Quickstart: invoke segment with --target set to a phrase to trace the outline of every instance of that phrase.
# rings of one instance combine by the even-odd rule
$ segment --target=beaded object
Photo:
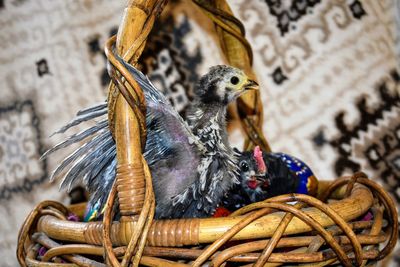
[[[299,159],[293,156],[283,153],[280,152],[276,153],[270,153],[271,155],[276,157],[282,160],[291,171],[295,173],[299,180],[299,182],[296,193],[315,195],[318,187],[318,182],[312,171],[309,166]]]

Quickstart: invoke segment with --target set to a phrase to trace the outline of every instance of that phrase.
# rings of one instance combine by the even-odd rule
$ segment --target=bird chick
[[[209,72],[200,79],[196,87],[190,122],[190,126],[186,123],[161,92],[157,90],[144,74],[129,64],[119,59],[129,71],[143,90],[146,102],[146,116],[147,138],[145,146],[144,156],[151,170],[156,201],[156,207],[155,218],[205,217],[212,214],[225,193],[237,182],[238,168],[237,155],[228,144],[225,122],[226,106],[247,90],[258,88],[257,83],[249,79],[241,70],[227,66],[216,66],[211,68]],[[52,178],[63,175],[64,170],[69,169],[62,180],[61,187],[70,187],[82,179],[91,195],[86,216],[86,220],[98,219],[101,214],[115,177],[116,159],[116,146],[108,127],[108,122],[106,117],[92,127],[74,135],[48,151],[45,156],[53,152],[77,142],[85,141],[84,145],[79,148],[64,160],[52,174]],[[107,115],[107,104],[103,103],[78,112],[78,117],[57,132],[63,132],[83,122]]]
[[[234,187],[232,189],[223,200],[222,205],[232,211],[249,204],[267,199],[279,195],[291,193],[298,193],[315,195],[317,186],[317,181],[309,167],[302,161],[294,157],[284,153],[263,153],[257,145],[253,152],[243,152],[239,158],[240,176],[240,183]]]
[[[237,155],[229,145],[226,127],[226,111],[227,105],[246,91],[258,88],[258,84],[246,76],[243,71],[229,66],[218,65],[211,68],[209,72],[201,78],[195,87],[194,94],[194,99],[189,111],[188,119],[191,132],[198,140],[202,145],[204,149],[199,157],[199,163],[195,172],[186,176],[194,176],[190,187],[186,187],[183,192],[176,195],[165,192],[165,188],[169,186],[181,191],[183,187],[174,183],[171,179],[154,179],[155,183],[160,185],[155,186],[155,193],[157,197],[157,188],[164,190],[158,194],[163,196],[157,206],[159,210],[159,214],[170,213],[176,214],[176,217],[205,217],[212,214],[225,193],[230,189],[237,180],[238,169],[237,160]],[[173,205],[168,204],[168,198],[173,198]],[[181,168],[191,168],[196,167],[186,165]]]

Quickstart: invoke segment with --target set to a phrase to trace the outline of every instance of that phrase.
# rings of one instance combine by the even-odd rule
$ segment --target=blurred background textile
[[[400,1],[350,0],[229,0],[235,15],[244,23],[247,37],[254,50],[254,67],[260,83],[265,115],[264,130],[273,150],[287,152],[300,158],[309,164],[319,179],[330,179],[362,169],[387,189],[398,203],[400,202],[400,81],[398,55],[400,51],[399,30]],[[72,118],[78,110],[105,99],[108,80],[103,45],[106,39],[116,33],[126,1],[62,0],[0,0],[0,229],[0,266],[16,266],[15,249],[18,229],[29,211],[42,200],[53,199],[68,204],[69,198],[65,192],[59,192],[57,183],[49,183],[48,175],[63,155],[58,154],[45,161],[37,160],[44,151],[66,136],[48,138],[50,134]],[[183,114],[190,99],[193,84],[210,66],[224,62],[212,31],[213,26],[195,5],[187,1],[171,1],[160,22],[156,25],[142,59],[145,69],[159,88],[163,89],[177,109]],[[231,133],[231,140],[237,147],[241,146],[241,132],[237,129]],[[400,266],[399,250],[388,265]]]

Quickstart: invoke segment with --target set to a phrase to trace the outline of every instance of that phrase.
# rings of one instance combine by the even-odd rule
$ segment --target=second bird
[[[257,146],[251,151],[241,153],[239,160],[240,174],[240,184],[235,185],[223,199],[221,205],[228,213],[242,207],[252,203],[262,201],[275,196],[286,194],[295,193],[308,194],[313,196],[317,193],[318,185],[318,181],[307,164],[293,156],[283,153],[271,153],[262,152],[260,148]],[[221,212],[222,207],[217,211]]]

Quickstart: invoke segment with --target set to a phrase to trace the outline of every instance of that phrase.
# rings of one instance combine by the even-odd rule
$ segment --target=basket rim
[[[242,215],[231,217],[211,218],[176,219],[153,220],[153,228],[166,227],[170,224],[174,224],[176,233],[182,231],[186,228],[198,227],[197,231],[193,231],[198,237],[193,236],[190,241],[192,245],[213,242],[242,220]],[[38,220],[38,230],[45,233],[50,237],[59,239],[58,230],[62,228],[67,238],[63,241],[69,241],[82,242],[92,244],[99,244],[97,239],[87,239],[88,228],[95,226],[101,237],[102,222],[77,222],[67,221],[47,215]],[[356,184],[353,189],[350,195],[336,202],[327,204],[335,213],[346,221],[353,220],[367,212],[373,204],[373,196],[371,192],[367,187]],[[232,240],[240,240],[252,238],[267,238],[272,236],[274,231],[281,221],[284,214],[278,211],[264,216],[260,218],[238,233]],[[113,245],[126,245],[134,230],[136,221],[131,220],[121,222],[114,221],[111,229]],[[313,218],[324,227],[330,227],[336,223],[332,220],[321,211],[314,207],[308,207],[303,209],[306,214]],[[311,231],[311,227],[297,218],[293,218],[286,229],[284,235],[305,233]],[[161,240],[154,241],[156,246],[170,246],[161,236]],[[301,194],[290,194],[289,197],[296,201]],[[149,240],[152,240],[150,229]],[[345,177],[347,181],[351,177]],[[186,224],[190,223],[191,227]],[[340,191],[344,191],[343,187]]]

